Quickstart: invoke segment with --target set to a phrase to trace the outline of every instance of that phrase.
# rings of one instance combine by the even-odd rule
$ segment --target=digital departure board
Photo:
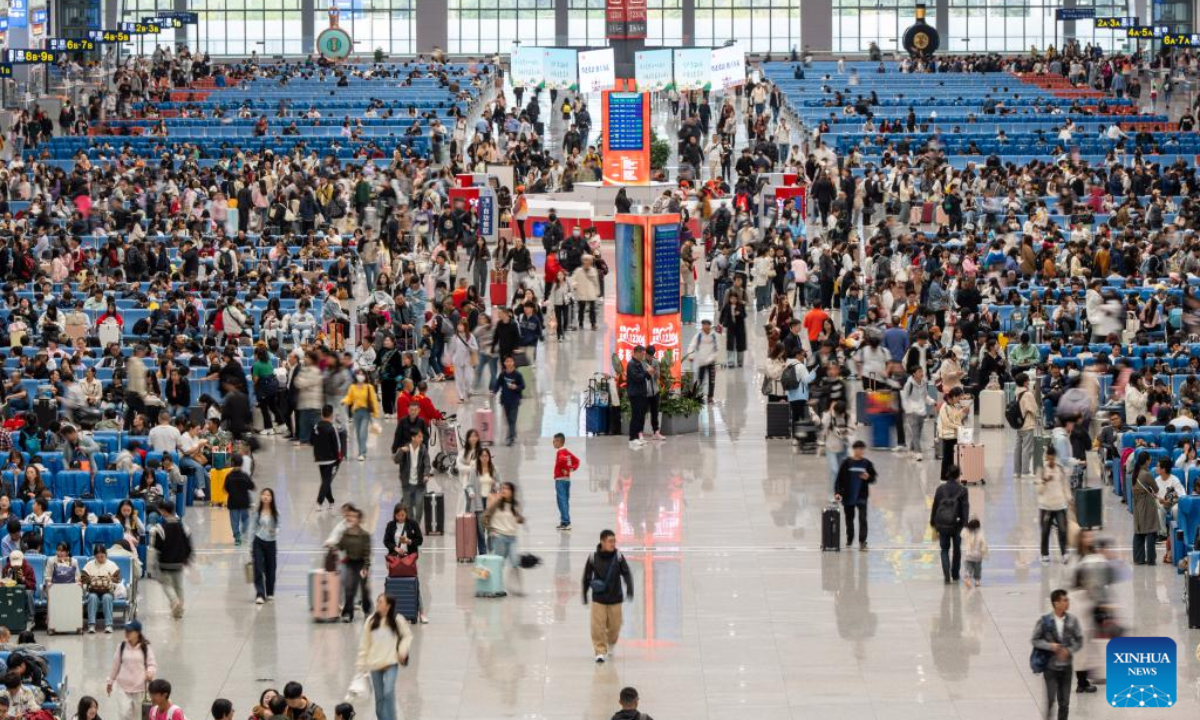
[[[679,225],[674,223],[666,223],[652,226],[653,253],[652,264],[652,314],[657,315],[679,313],[681,309],[679,234]]]
[[[613,150],[626,151],[642,151],[645,146],[645,125],[643,107],[643,93],[625,93],[613,92],[608,94],[608,126],[605,130],[608,134],[608,147]]]

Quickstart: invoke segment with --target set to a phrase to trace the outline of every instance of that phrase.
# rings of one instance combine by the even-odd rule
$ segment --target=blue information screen
[[[652,307],[654,315],[665,315],[681,312],[680,262],[679,243],[679,226],[674,224],[653,225]]]
[[[645,142],[644,137],[645,130],[643,108],[643,95],[639,93],[613,93],[608,94],[608,142],[610,150],[633,151],[643,151]]]

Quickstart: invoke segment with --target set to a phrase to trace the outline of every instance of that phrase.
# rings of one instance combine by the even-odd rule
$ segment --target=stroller
[[[457,459],[459,443],[458,428],[455,415],[445,415],[443,419],[434,422],[431,429],[430,454],[433,458],[432,467],[436,473],[457,475]]]

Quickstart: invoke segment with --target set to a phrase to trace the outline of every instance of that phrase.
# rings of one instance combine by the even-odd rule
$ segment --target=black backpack
[[[1005,412],[1005,419],[1009,426],[1014,429],[1020,429],[1025,421],[1025,414],[1020,407],[1021,394],[1019,393],[1006,405]]]
[[[784,390],[793,390],[799,387],[801,383],[799,377],[797,370],[799,363],[790,363],[785,369],[781,378],[781,383]]]
[[[958,512],[959,500],[962,494],[956,494],[952,497],[947,494],[938,500],[934,513],[934,525],[936,530],[947,532],[953,531],[957,527],[958,521]]]

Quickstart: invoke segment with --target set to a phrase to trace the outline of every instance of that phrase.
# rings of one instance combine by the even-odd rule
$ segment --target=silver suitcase
[[[83,591],[81,586],[75,583],[58,583],[49,585],[47,612],[47,627],[50,634],[69,633],[82,633],[84,623],[83,596]]]

